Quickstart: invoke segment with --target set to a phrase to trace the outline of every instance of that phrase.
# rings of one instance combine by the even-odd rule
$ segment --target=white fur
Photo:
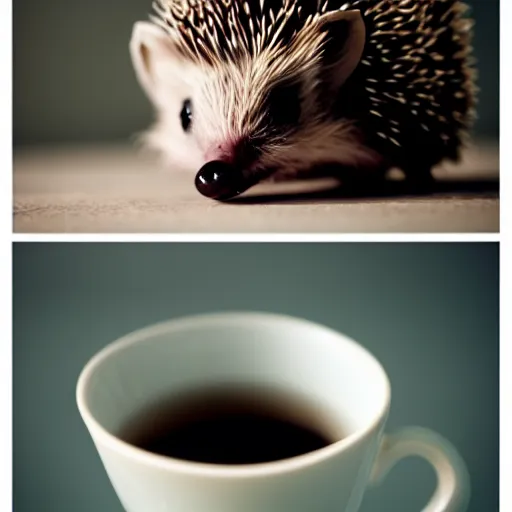
[[[190,97],[197,71],[197,66],[193,66],[185,60],[174,50],[172,42],[167,34],[163,30],[148,22],[137,22],[134,27],[130,44],[130,50],[135,71],[140,84],[155,108],[157,115],[157,119],[154,125],[142,138],[148,146],[159,151],[166,165],[188,169],[196,169],[204,163],[195,138],[183,132],[179,118],[180,113],[184,99]],[[142,59],[142,50],[145,46],[152,64],[149,70]]]

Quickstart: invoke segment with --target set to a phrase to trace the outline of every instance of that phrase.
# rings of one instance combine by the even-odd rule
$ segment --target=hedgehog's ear
[[[176,52],[173,45],[172,39],[161,28],[150,22],[136,22],[133,28],[130,44],[130,51],[135,71],[139,82],[148,96],[154,103],[158,103],[158,93],[162,78],[162,70],[168,64],[170,60],[176,58]]]
[[[366,28],[361,13],[357,10],[351,11],[338,11],[330,12],[320,17],[318,20],[320,30],[328,31],[328,37],[326,41],[322,57],[324,70],[326,76],[324,77],[331,86],[335,89],[339,88],[350,76],[354,72],[362,57],[365,45],[366,35]]]

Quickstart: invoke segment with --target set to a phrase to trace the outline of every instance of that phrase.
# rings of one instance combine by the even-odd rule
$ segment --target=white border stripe
[[[490,234],[371,234],[345,235],[317,234],[310,235],[298,234],[173,234],[169,235],[149,234],[71,234],[67,235],[55,234],[13,234],[12,238],[14,242],[129,242],[133,243],[146,242],[164,243],[169,242],[224,242],[239,243],[262,242],[300,242],[304,243],[315,242],[396,242],[404,243],[425,242],[498,242],[500,238],[498,233]]]

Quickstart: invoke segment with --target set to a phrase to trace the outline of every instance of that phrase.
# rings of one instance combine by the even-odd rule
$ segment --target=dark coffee
[[[154,404],[138,414],[123,430],[120,437],[139,448],[165,456],[192,461],[217,464],[251,464],[269,462],[301,455],[326,446],[337,440],[338,436],[330,435],[328,428],[321,428],[327,423],[325,415],[317,408],[309,407],[303,401],[280,393],[251,389],[231,391],[224,388],[211,391],[170,398]]]

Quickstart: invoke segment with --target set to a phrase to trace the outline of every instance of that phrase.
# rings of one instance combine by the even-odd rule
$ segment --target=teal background
[[[13,130],[15,145],[92,142],[125,141],[135,133],[147,127],[152,118],[151,107],[136,82],[128,51],[128,45],[134,21],[148,19],[151,0],[17,0],[13,3],[14,89],[13,112],[14,123]],[[476,23],[475,36],[475,51],[479,64],[481,90],[478,122],[475,131],[478,136],[493,138],[498,137],[499,111],[499,0],[465,0],[471,6]]]
[[[15,243],[14,247],[14,511],[19,512],[49,511],[58,512],[121,512],[122,510],[75,405],[75,386],[80,370],[93,354],[120,335],[158,321],[187,314],[237,309],[270,311],[303,317],[339,329],[371,350],[388,370],[394,394],[388,428],[417,424],[435,429],[456,444],[470,468],[473,490],[470,512],[498,512],[499,312],[498,244],[353,244],[203,244],[133,244]],[[399,463],[382,486],[368,492],[361,512],[420,511],[435,487],[434,473],[425,462],[413,459]]]

